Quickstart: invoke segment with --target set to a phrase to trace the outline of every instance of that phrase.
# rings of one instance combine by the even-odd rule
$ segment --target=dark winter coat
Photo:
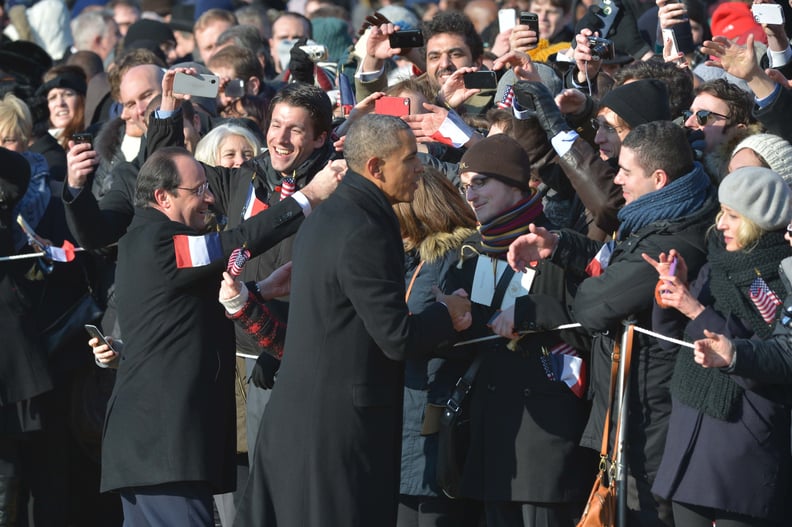
[[[259,430],[249,482],[238,509],[235,526],[388,527],[395,526],[399,485],[404,359],[425,356],[454,336],[447,309],[435,303],[418,315],[409,316],[405,302],[404,257],[399,225],[390,203],[374,184],[350,170],[336,191],[304,223],[295,239],[289,323],[284,355],[278,378]]]

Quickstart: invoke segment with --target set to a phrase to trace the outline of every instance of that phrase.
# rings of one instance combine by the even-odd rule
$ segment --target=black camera
[[[588,45],[590,49],[593,60],[604,60],[613,59],[615,55],[615,47],[613,41],[602,37],[588,36]]]

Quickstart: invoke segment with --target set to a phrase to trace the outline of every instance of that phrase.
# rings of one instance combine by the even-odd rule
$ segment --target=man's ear
[[[658,169],[650,176],[654,179],[655,189],[657,190],[661,189],[668,185],[670,182],[669,178],[666,172],[662,169]]]
[[[381,169],[382,161],[379,157],[371,157],[366,161],[365,166],[368,173],[377,179],[383,180],[383,174]]]
[[[172,195],[167,191],[163,189],[156,189],[154,192],[154,199],[157,205],[164,209],[170,208]]]
[[[250,76],[246,82],[246,92],[250,95],[258,95],[261,85],[261,80],[254,76]]]

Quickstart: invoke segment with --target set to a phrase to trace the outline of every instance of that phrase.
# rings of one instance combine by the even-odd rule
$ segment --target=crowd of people
[[[7,0],[0,11],[0,322],[8,339],[0,364],[0,526],[364,526],[575,527],[599,467],[603,435],[622,453],[627,526],[783,526],[792,500],[792,85],[792,2],[524,0],[195,0]],[[441,478],[443,413],[460,384],[473,386],[462,402],[471,434],[453,489]],[[614,359],[626,323],[636,326],[623,409],[610,398]],[[779,9],[780,19],[753,18],[756,6]],[[99,326],[105,338],[85,334],[85,324]]]

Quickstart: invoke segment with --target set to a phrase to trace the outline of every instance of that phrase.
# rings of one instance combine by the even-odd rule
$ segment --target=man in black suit
[[[422,167],[418,159],[416,141],[408,125],[400,119],[383,115],[367,115],[351,127],[345,141],[345,155],[349,168],[338,190],[299,231],[293,249],[292,289],[285,351],[277,382],[259,429],[249,481],[238,509],[236,525],[335,527],[357,525],[386,527],[395,525],[399,482],[403,380],[403,359],[428,355],[470,324],[470,301],[459,296],[443,296],[419,315],[409,315],[405,302],[404,255],[399,226],[392,204],[412,201]]]
[[[234,333],[217,300],[218,278],[232,250],[245,244],[255,256],[296,231],[305,215],[332,191],[337,181],[334,171],[325,171],[299,192],[233,229],[205,234],[206,214],[214,198],[204,168],[183,148],[171,147],[158,150],[144,164],[137,179],[135,217],[120,242],[116,281],[120,327],[125,339],[114,388],[108,405],[102,451],[102,491],[120,491],[124,509],[125,525],[169,526],[183,524],[185,517],[196,518],[189,524],[213,527],[212,495],[233,490],[235,484]]]

